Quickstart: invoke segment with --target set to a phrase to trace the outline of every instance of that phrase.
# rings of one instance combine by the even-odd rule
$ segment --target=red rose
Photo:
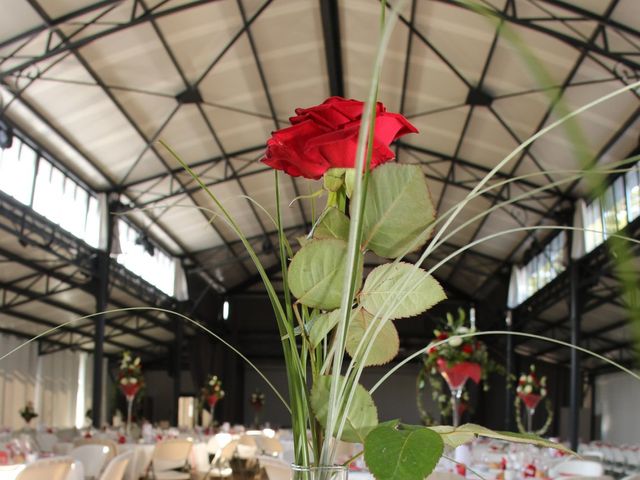
[[[464,344],[462,347],[462,351],[470,355],[473,353],[473,346],[470,344]]]
[[[292,126],[274,132],[268,141],[265,156],[261,161],[275,169],[282,170],[292,176],[300,176],[311,179],[320,179],[329,168],[354,168],[359,131],[364,103],[359,101],[337,97],[331,97],[318,106],[296,109],[296,116],[289,118]],[[389,146],[394,140],[408,133],[417,133],[417,129],[402,115],[387,112],[382,103],[377,103],[373,149],[371,164],[371,169],[396,157]]]
[[[446,340],[449,336],[446,332],[442,332],[437,336],[437,340],[441,341],[442,340]]]

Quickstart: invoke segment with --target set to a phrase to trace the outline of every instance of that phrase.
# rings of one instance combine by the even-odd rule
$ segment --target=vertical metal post
[[[106,315],[102,314],[95,317],[94,346],[93,378],[92,399],[92,421],[95,428],[101,427],[102,415],[102,395],[103,379],[104,339]],[[101,251],[98,253],[96,273],[96,312],[104,312],[108,307],[108,287],[109,265],[109,253]]]
[[[592,441],[597,440],[597,428],[596,423],[597,417],[596,412],[597,390],[596,392],[597,385],[596,378],[595,374],[590,376],[591,400],[591,410],[590,433],[590,440]]]
[[[506,373],[505,380],[506,384],[505,393],[505,418],[504,422],[505,430],[512,430],[514,410],[514,396],[513,387],[511,384],[511,375],[513,375],[514,368],[513,347],[513,339],[512,335],[506,335]],[[506,328],[508,332],[512,332],[512,326],[513,322],[512,317],[512,311],[508,310],[505,318]]]
[[[575,451],[577,451],[579,439],[581,396],[582,391],[580,361],[580,351],[571,348],[570,395],[569,437],[571,448]],[[569,265],[570,273],[570,315],[571,343],[577,347],[580,343],[581,318],[580,297],[580,273],[579,262],[572,258]]]
[[[173,397],[174,401],[173,408],[173,425],[178,426],[179,410],[179,400],[181,392],[181,359],[183,335],[183,327],[181,319],[175,318],[175,325],[174,355],[173,362]],[[179,309],[183,311],[185,309]]]
[[[102,417],[103,376],[104,342],[106,315],[101,314],[94,317],[95,326],[94,335],[94,352],[92,398],[92,420],[93,426],[97,428],[101,427]],[[113,227],[113,219],[109,211],[107,214],[107,220],[104,225],[106,238],[105,250],[99,250],[97,255],[94,281],[96,290],[96,312],[102,312],[107,310],[109,297],[109,281],[110,255],[112,243]],[[107,203],[107,208],[111,209],[111,205]]]

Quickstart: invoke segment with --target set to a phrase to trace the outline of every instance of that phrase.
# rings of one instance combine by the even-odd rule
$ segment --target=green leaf
[[[477,437],[473,432],[458,431],[454,426],[441,425],[443,426],[432,426],[428,428],[438,433],[447,446],[454,448],[472,441]]]
[[[433,427],[433,429],[440,428],[445,430],[438,432],[442,435],[449,435],[448,445],[455,447],[472,440],[468,435],[475,435],[517,443],[521,443],[532,444],[541,447],[557,449],[570,454],[575,453],[563,445],[547,440],[532,434],[494,431],[479,425],[469,423],[456,428],[452,427]]]
[[[376,267],[368,276],[359,297],[361,305],[372,314],[382,314],[385,301],[390,297],[395,298],[404,297],[403,301],[393,309],[389,317],[391,320],[418,315],[446,298],[444,291],[436,280],[421,269],[415,269],[413,265],[402,262],[394,264],[387,264]],[[403,289],[398,288],[404,283]],[[388,303],[386,309],[388,310],[390,303]]]
[[[393,359],[397,354],[399,350],[399,339],[397,330],[391,321],[385,320],[382,328],[376,338],[372,340],[371,331],[368,335],[366,344],[373,342],[373,345],[365,361],[363,362],[365,366],[380,365],[387,363]],[[351,320],[348,327],[346,345],[346,349],[350,356],[353,357],[359,344],[363,338],[367,327],[371,324],[374,317],[367,311],[360,309]],[[360,356],[364,353],[365,344],[361,349]],[[375,329],[379,326],[380,319],[377,319]]]
[[[427,428],[411,428],[404,430],[398,430],[388,426],[378,426],[370,432],[365,441],[364,448],[366,464],[377,480],[423,480],[433,471],[443,452],[443,442],[439,434]]]
[[[313,240],[299,250],[290,263],[288,277],[290,290],[300,303],[307,306],[324,310],[334,310],[340,306],[343,288],[346,263],[347,244],[344,240],[330,239]],[[358,291],[362,281],[363,262],[361,257],[359,267],[359,278]]]
[[[378,424],[377,410],[372,398],[366,389],[360,385],[357,385],[351,407],[347,415],[347,419],[341,436],[341,440],[353,443],[364,443],[365,438],[370,431]],[[326,425],[330,391],[332,376],[320,376],[313,386],[311,393],[311,404],[317,418],[324,428]],[[345,386],[345,380],[342,375],[338,380],[339,390],[342,390]]]
[[[338,309],[331,312],[323,314],[317,317],[311,326],[309,333],[309,340],[313,347],[318,346],[329,332],[336,326],[340,319],[340,310]]]
[[[387,258],[394,258],[421,247],[430,236],[436,213],[422,170],[417,165],[405,165],[394,163],[386,163],[372,170],[363,221],[363,248],[368,248],[378,255]]]
[[[319,239],[323,239],[334,238],[344,240],[348,240],[349,230],[349,220],[347,216],[338,209],[334,207],[330,207],[325,213],[319,224],[314,228],[313,237]]]

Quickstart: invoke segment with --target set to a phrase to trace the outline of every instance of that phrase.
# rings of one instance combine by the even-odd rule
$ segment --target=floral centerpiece
[[[142,366],[140,357],[133,358],[129,352],[123,352],[117,378],[119,387],[123,394],[127,397],[135,397],[144,384],[144,378],[142,372]]]
[[[287,402],[256,366],[252,365],[291,413],[294,448],[294,479],[343,478],[346,471],[334,468],[340,442],[363,443],[366,465],[377,479],[422,480],[434,469],[446,445],[454,447],[470,441],[479,435],[551,446],[556,444],[532,437],[494,432],[473,424],[455,428],[406,425],[396,420],[380,422],[372,394],[398,366],[394,367],[369,390],[359,383],[365,367],[389,363],[399,352],[399,339],[395,322],[422,314],[446,297],[439,283],[421,266],[464,203],[441,216],[446,221],[426,247],[438,220],[421,166],[395,163],[391,143],[404,135],[418,132],[401,114],[388,112],[377,96],[384,47],[390,36],[389,22],[383,22],[381,44],[377,54],[367,103],[333,96],[317,106],[296,109],[290,126],[272,134],[263,162],[274,168],[276,209],[270,216],[277,228],[283,290],[282,297],[278,294],[256,251],[226,207],[170,146],[162,143],[207,194],[216,207],[211,220],[221,219],[237,234],[258,271],[272,305],[285,359],[289,398]],[[299,238],[299,246],[288,243],[281,215],[280,170],[291,176],[323,181],[321,190],[310,196],[312,202],[324,195],[327,200],[307,235]],[[422,250],[417,263],[402,261],[407,254]],[[365,272],[365,259],[377,267]],[[475,195],[488,179],[471,190]]]
[[[539,402],[547,395],[546,384],[546,376],[538,377],[535,370],[535,365],[531,364],[529,374],[522,374],[520,375],[516,389],[517,396],[523,401],[528,408],[536,408]]]
[[[395,322],[420,315],[445,298],[445,292],[429,272],[414,264],[402,261],[404,256],[421,248],[431,236],[436,222],[436,213],[423,172],[419,166],[392,162],[394,155],[389,146],[397,138],[417,131],[402,115],[388,112],[383,104],[332,97],[318,106],[297,109],[289,127],[275,132],[269,140],[263,162],[275,169],[276,212],[273,219],[278,228],[279,248],[285,298],[280,298],[253,248],[223,204],[169,146],[165,146],[208,194],[229,226],[238,234],[260,274],[271,302],[280,334],[285,359],[290,401],[286,402],[274,387],[274,391],[291,412],[295,460],[294,477],[309,479],[315,475],[309,467],[332,468],[336,458],[339,439],[345,442],[362,443],[367,466],[377,478],[417,479],[426,477],[438,462],[445,444],[453,446],[472,440],[478,433],[502,439],[506,436],[473,425],[447,430],[406,425],[396,421],[380,423],[372,394],[377,386],[368,391],[359,382],[365,367],[389,363],[399,352],[399,339]],[[279,169],[292,176],[322,181],[322,190],[313,195],[314,199],[324,195],[327,201],[307,235],[299,239],[299,246],[290,245],[284,233],[280,211]],[[365,275],[364,258],[379,264]],[[329,469],[321,475],[327,479],[333,475]]]
[[[249,402],[254,411],[254,425],[257,427],[259,424],[259,415],[265,403],[265,394],[257,388],[249,397]]]
[[[547,381],[546,376],[537,376],[535,365],[531,364],[528,373],[521,374],[518,380],[516,388],[516,399],[515,403],[516,409],[516,419],[519,431],[532,433],[543,435],[549,428],[553,419],[552,403],[548,400],[546,401],[547,419],[545,423],[538,431],[534,432],[532,425],[534,413],[539,404],[547,395]],[[521,422],[520,402],[525,404],[527,415],[527,428],[525,429]]]
[[[203,401],[209,406],[211,418],[210,425],[213,426],[215,421],[214,417],[215,407],[218,401],[225,397],[225,393],[222,387],[222,382],[216,375],[210,374],[208,377],[206,382],[202,389],[202,393]]]
[[[38,413],[36,412],[32,401],[28,401],[22,409],[18,411],[20,415],[28,426],[33,419],[38,417]]]
[[[133,358],[130,352],[124,351],[122,356],[117,377],[119,389],[125,396],[127,403],[127,419],[126,430],[128,435],[131,428],[133,402],[136,396],[144,386],[144,378],[142,372],[142,365],[140,357]]]
[[[477,384],[482,381],[484,390],[489,390],[489,385],[486,381],[490,373],[495,372],[504,374],[504,369],[490,358],[485,343],[472,336],[465,336],[476,332],[475,326],[466,326],[466,315],[464,309],[459,309],[457,319],[449,312],[446,316],[446,320],[440,328],[434,330],[434,346],[429,347],[423,359],[423,367],[419,373],[417,385],[418,397],[418,407],[424,423],[428,425],[436,423],[423,406],[422,393],[426,386],[427,380],[432,389],[432,397],[437,404],[442,417],[450,417],[459,419],[464,411],[471,410],[469,394],[463,390],[464,385],[468,379]],[[453,391],[460,388],[456,406],[444,393],[444,382]]]

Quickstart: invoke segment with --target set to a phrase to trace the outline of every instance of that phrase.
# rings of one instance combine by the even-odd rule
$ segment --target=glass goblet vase
[[[541,395],[530,393],[529,394],[523,393],[519,393],[518,395],[525,405],[526,409],[527,417],[527,433],[533,433],[533,429],[532,424],[534,414],[537,407],[542,398]]]
[[[462,411],[461,406],[461,399],[465,384],[471,378],[476,384],[480,381],[481,369],[480,365],[472,362],[460,362],[450,365],[445,359],[440,358],[437,362],[438,369],[441,375],[448,385],[451,392],[451,401],[453,426],[457,428],[460,424],[460,420]]]

